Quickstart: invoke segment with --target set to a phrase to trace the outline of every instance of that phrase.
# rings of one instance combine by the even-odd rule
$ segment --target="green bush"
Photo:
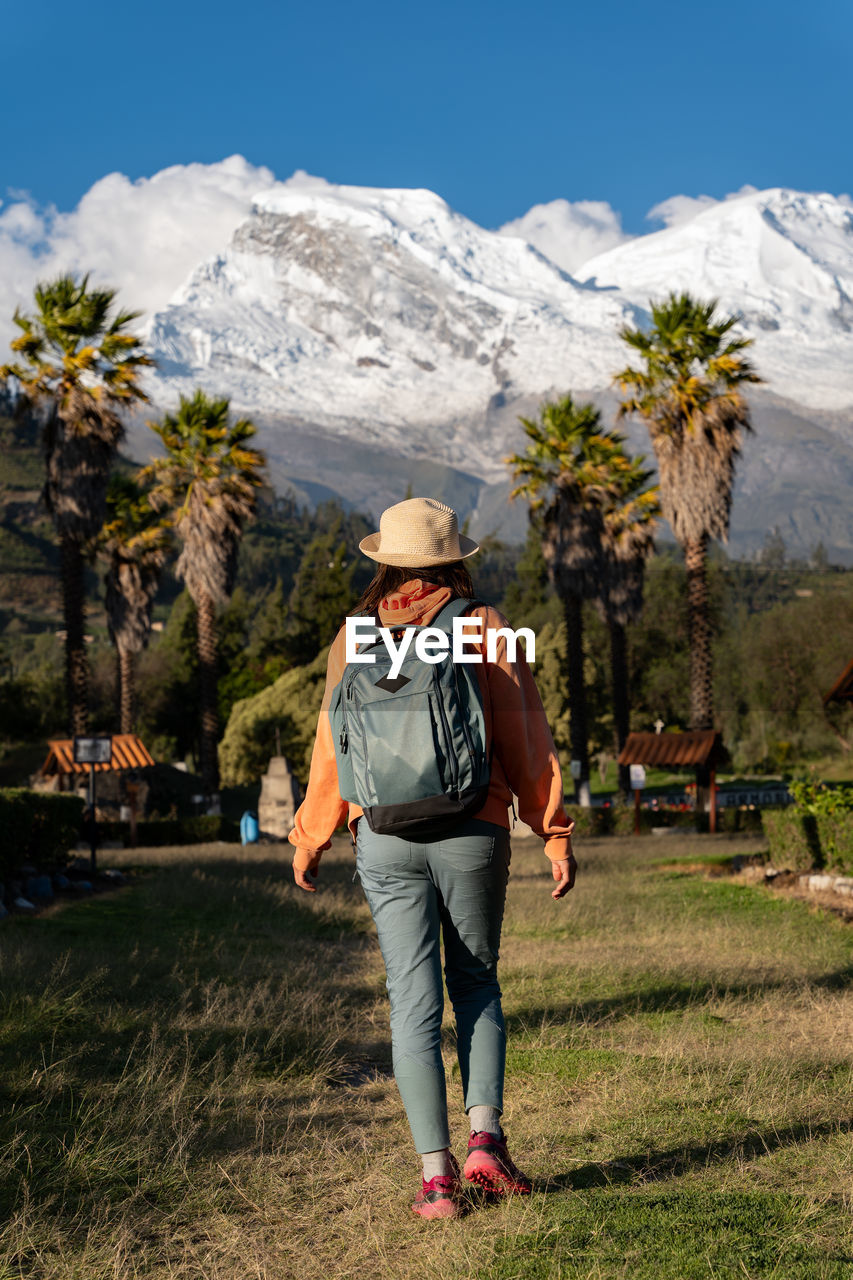
[[[80,797],[65,794],[38,792],[22,788],[0,789],[0,830],[4,834],[0,852],[0,874],[4,879],[14,874],[22,864],[29,863],[41,868],[65,865],[69,849],[74,847],[80,838],[84,802]]]
[[[771,858],[775,864],[794,870],[810,870],[816,866],[842,874],[853,873],[853,787],[829,787],[824,783],[792,782],[790,788],[797,804],[786,810],[765,813],[764,829],[769,841]]]
[[[218,815],[201,815],[192,817],[140,820],[137,824],[137,844],[142,847],[156,847],[172,845],[186,845],[219,841],[236,842],[240,840],[239,825],[229,818]],[[130,827],[128,822],[111,821],[98,824],[99,840],[123,840],[127,846],[130,842]]]
[[[718,833],[747,833],[762,834],[763,830],[762,815],[763,811],[758,809],[743,809],[735,807],[718,807],[716,818],[716,829]],[[707,833],[710,828],[710,818],[708,813],[694,814],[696,829],[701,833]]]
[[[275,744],[275,730],[279,730],[282,754],[288,758],[301,781],[307,781],[319,712],[325,686],[328,652],[326,648],[311,664],[289,670],[261,692],[236,702],[232,708],[219,749],[219,761],[222,784],[227,787],[255,783],[265,772]]]
[[[823,861],[827,869],[843,874],[853,874],[853,811],[839,809],[832,813],[820,814],[815,818],[819,843]]]
[[[569,804],[565,806],[566,816],[575,823],[574,834],[576,838],[607,835],[610,829],[609,810],[598,808],[587,808],[582,806]]]
[[[796,871],[808,871],[822,863],[821,846],[817,825],[818,820],[813,814],[806,814],[794,807],[783,809],[770,809],[763,811],[762,818],[763,830],[768,840],[771,862],[776,868]]]

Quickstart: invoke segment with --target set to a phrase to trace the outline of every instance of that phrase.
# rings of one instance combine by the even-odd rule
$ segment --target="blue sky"
[[[28,190],[36,201],[69,209],[98,178],[115,169],[135,179],[176,163],[217,161],[236,152],[286,178],[297,167],[339,183],[431,187],[463,214],[494,227],[551,198],[606,200],[620,211],[628,232],[647,231],[644,215],[655,203],[678,193],[721,196],[747,183],[843,192],[851,189],[849,68],[853,44],[853,6],[846,0],[697,4],[660,0],[653,6],[601,0],[596,4],[435,0],[428,6],[376,0],[371,3],[187,3],[150,0],[142,7],[91,2],[83,8],[44,0],[36,12],[18,3],[5,10],[0,116],[4,122],[0,192]]]

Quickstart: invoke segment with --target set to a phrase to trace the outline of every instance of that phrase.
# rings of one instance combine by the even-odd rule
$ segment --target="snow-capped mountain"
[[[776,394],[808,407],[835,410],[853,406],[853,206],[833,196],[773,189],[740,195],[712,205],[682,224],[624,243],[585,262],[576,272],[578,278],[603,287],[616,287],[621,297],[642,306],[672,290],[687,290],[700,297],[718,297],[723,310],[743,314],[743,330],[755,340],[752,357],[769,386]]]
[[[612,291],[582,287],[524,241],[488,232],[454,212],[432,192],[330,188],[325,184],[314,189],[278,190],[258,197],[252,215],[221,254],[199,266],[171,306],[154,318],[150,337],[167,393],[208,382],[257,414],[311,422],[336,434],[350,435],[358,422],[358,440],[405,451],[429,437],[430,451],[489,480],[505,474],[500,458],[470,433],[453,430],[463,420],[486,422],[489,406],[569,385],[606,386],[616,358],[618,329],[634,314]]]
[[[165,404],[198,385],[231,398],[234,407],[254,415],[277,482],[314,498],[332,492],[375,512],[404,495],[407,483],[453,500],[479,533],[495,528],[511,536],[524,531],[522,504],[507,505],[508,475],[503,457],[523,444],[517,418],[550,395],[568,390],[596,399],[608,412],[616,406],[610,379],[629,357],[618,330],[644,321],[649,299],[681,287],[743,314],[742,330],[756,339],[751,356],[768,386],[753,393],[757,431],[745,451],[733,521],[733,543],[741,550],[762,540],[767,524],[779,524],[793,548],[805,549],[819,539],[853,559],[853,521],[843,497],[853,478],[853,210],[843,198],[775,190],[746,194],[699,209],[691,219],[600,253],[570,275],[519,236],[485,230],[456,213],[430,191],[335,187],[319,181],[274,186],[257,196],[251,214],[219,253],[200,264],[167,306],[152,318],[149,341],[159,365],[153,398]],[[629,428],[633,446],[649,450],[643,426]]]

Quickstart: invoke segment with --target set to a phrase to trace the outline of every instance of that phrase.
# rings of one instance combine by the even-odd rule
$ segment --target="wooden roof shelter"
[[[720,734],[713,730],[692,730],[678,733],[633,732],[629,734],[617,761],[622,765],[641,764],[659,768],[689,769],[703,766],[713,769],[728,757]]]
[[[153,766],[155,762],[137,735],[112,735],[112,753],[110,763],[91,765],[73,762],[73,739],[48,740],[48,756],[38,773],[43,777],[74,774],[87,775],[92,767],[96,773],[147,768]]]
[[[835,684],[823,698],[824,704],[834,701],[847,701],[853,703],[853,658],[849,663]]]
[[[715,774],[717,766],[729,758],[718,731],[711,730],[691,730],[679,733],[630,732],[618,758],[619,765],[638,765],[670,769],[692,769],[704,767],[710,771],[709,806],[709,831],[716,832],[717,816]],[[635,788],[635,834],[640,832],[639,806],[640,790]]]

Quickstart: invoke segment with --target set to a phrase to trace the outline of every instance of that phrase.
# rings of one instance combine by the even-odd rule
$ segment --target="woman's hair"
[[[380,604],[385,597],[398,590],[402,584],[412,579],[419,578],[434,585],[451,587],[451,598],[467,599],[474,597],[474,588],[470,573],[463,561],[459,560],[444,564],[417,568],[379,564],[372,580],[351,612],[376,616]]]

